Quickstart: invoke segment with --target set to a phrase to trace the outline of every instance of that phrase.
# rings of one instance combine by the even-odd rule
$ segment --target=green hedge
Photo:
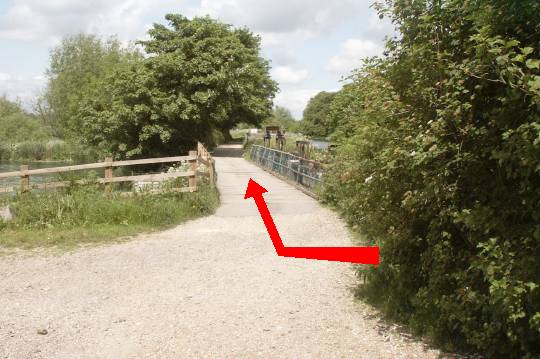
[[[333,167],[328,172],[323,198],[340,209],[348,221],[365,233],[368,240],[381,245],[381,266],[361,271],[369,278],[359,292],[384,310],[389,316],[404,321],[419,332],[428,334],[447,350],[468,349],[485,354],[490,358],[540,358],[540,47],[540,4],[536,1],[509,2],[500,0],[460,1],[396,1],[378,7],[381,14],[390,16],[399,27],[402,36],[387,43],[387,56],[367,63],[337,96],[332,105],[331,122],[339,125],[334,137],[341,141]]]

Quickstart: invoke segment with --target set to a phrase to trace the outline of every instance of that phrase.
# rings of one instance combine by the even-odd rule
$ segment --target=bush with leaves
[[[78,140],[80,138],[82,125],[80,115],[80,104],[97,92],[103,91],[102,84],[103,80],[121,66],[138,62],[143,58],[140,52],[131,48],[123,48],[119,40],[113,37],[103,39],[95,35],[87,34],[78,34],[64,37],[60,44],[53,48],[50,55],[50,65],[47,71],[48,81],[44,94],[40,98],[36,105],[36,110],[42,120],[56,137]]]
[[[330,107],[336,95],[336,92],[328,92],[322,91],[310,99],[303,113],[303,118],[301,122],[300,129],[303,134],[317,138],[325,138],[334,132],[335,128],[332,123],[328,120]]]
[[[197,140],[211,144],[216,140],[216,130],[226,139],[230,138],[229,130],[241,122],[257,124],[270,115],[272,100],[277,89],[276,83],[269,78],[269,63],[260,56],[260,38],[244,28],[237,29],[207,17],[188,19],[180,15],[168,14],[169,27],[157,23],[149,32],[150,40],[140,42],[149,56],[136,64],[120,68],[105,79],[103,83],[84,104],[79,114],[84,137],[89,144],[122,157],[134,157],[182,153],[193,148]]]
[[[324,198],[342,210],[348,220],[363,231],[370,240],[381,245],[381,266],[363,271],[370,279],[361,292],[383,308],[390,316],[405,321],[420,332],[428,333],[446,348],[467,348],[500,358],[534,358],[540,355],[540,170],[540,2],[526,0],[518,2],[499,0],[461,1],[454,0],[430,1],[389,0],[376,5],[382,16],[389,16],[400,31],[400,38],[388,40],[385,58],[369,62],[337,96],[329,117],[339,125],[335,136],[341,139],[334,167],[328,174]]]
[[[19,103],[9,101],[6,97],[0,97],[0,142],[7,146],[11,146],[17,143],[26,141],[43,140],[51,138],[51,136],[48,131],[35,116],[25,111]]]

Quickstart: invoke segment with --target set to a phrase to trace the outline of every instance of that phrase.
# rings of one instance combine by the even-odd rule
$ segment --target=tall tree
[[[233,29],[230,25],[221,23],[208,17],[189,19],[179,14],[170,14],[165,16],[169,22],[170,28],[157,23],[149,32],[151,40],[141,42],[147,53],[156,55],[148,59],[147,66],[155,72],[161,90],[168,93],[182,101],[187,100],[194,108],[194,120],[210,121],[211,126],[222,131],[225,136],[229,137],[229,130],[241,122],[257,125],[266,117],[270,115],[272,100],[277,89],[276,83],[269,78],[269,62],[260,56],[260,37],[253,35],[247,28]]]
[[[303,133],[309,136],[325,138],[334,132],[334,128],[328,118],[331,104],[337,94],[333,92],[324,92],[324,91],[317,94],[317,95],[310,99],[303,113],[303,117],[301,127]]]
[[[269,63],[260,56],[260,39],[245,28],[237,29],[207,17],[190,19],[176,14],[168,14],[166,18],[170,26],[156,24],[149,31],[150,40],[140,42],[149,56],[136,65],[124,68],[116,72],[105,81],[106,96],[96,94],[93,101],[87,102],[82,113],[85,131],[90,142],[100,146],[110,152],[129,157],[156,154],[172,154],[187,150],[199,139],[210,144],[214,142],[213,132],[218,131],[228,138],[230,129],[242,122],[257,125],[271,114],[272,101],[278,85],[269,77]]]
[[[94,35],[79,34],[72,36],[65,37],[60,44],[51,51],[50,58],[50,66],[47,72],[48,80],[46,91],[38,101],[36,108],[43,122],[47,124],[57,136],[64,136],[67,130],[68,136],[77,136],[82,124],[78,122],[80,105],[87,97],[92,95],[99,85],[101,80],[121,63],[127,61],[135,61],[141,57],[136,51],[123,49],[119,41],[113,37],[105,41]]]
[[[46,128],[43,126],[35,116],[26,112],[18,103],[10,101],[4,97],[0,97],[0,145],[5,145],[12,146],[20,142],[35,140],[49,139],[50,135]]]

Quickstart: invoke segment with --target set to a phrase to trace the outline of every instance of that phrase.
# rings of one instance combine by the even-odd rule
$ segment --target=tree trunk
[[[228,129],[222,129],[222,133],[225,141],[225,143],[231,142],[233,139],[230,133],[230,130]]]

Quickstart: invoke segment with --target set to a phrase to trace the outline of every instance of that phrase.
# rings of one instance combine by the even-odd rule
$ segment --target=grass
[[[93,149],[83,147],[79,144],[66,142],[62,140],[55,139],[41,140],[32,140],[16,143],[11,143],[0,139],[0,160],[3,161],[63,161],[86,162],[94,162],[98,155]]]
[[[82,244],[106,242],[139,233],[160,230],[179,224],[185,221],[213,213],[219,204],[219,196],[217,190],[203,184],[196,193],[167,193],[155,195],[147,194],[125,197],[116,192],[105,196],[102,189],[96,186],[75,188],[63,191],[55,191],[25,194],[1,201],[9,203],[15,215],[15,220],[8,222],[0,222],[0,247],[29,249],[41,247],[52,247],[71,248]]]

